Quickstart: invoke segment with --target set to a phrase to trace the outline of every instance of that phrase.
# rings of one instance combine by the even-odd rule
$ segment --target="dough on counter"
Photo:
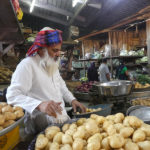
[[[0,114],[0,125],[3,125],[5,121],[5,119],[4,115]]]
[[[9,112],[13,112],[14,110],[12,109],[14,108],[9,105],[6,106],[5,105],[2,109],[2,113]]]
[[[53,139],[53,142],[55,142],[59,144],[62,144],[62,136],[65,134],[61,132],[60,132],[56,133],[56,134]]]
[[[5,102],[0,102],[0,105],[3,107],[9,105]]]
[[[118,134],[115,134],[113,135],[107,138],[109,138],[109,143],[112,149],[113,148],[122,148],[123,145],[124,147],[125,141],[125,140],[122,136]]]
[[[18,110],[13,113],[16,115],[16,119],[18,119],[24,116],[24,112],[20,110]]]
[[[19,110],[22,111],[24,110],[22,108],[18,106],[14,106],[13,109],[15,111]]]
[[[2,128],[4,127],[0,126],[0,131],[4,129]]]
[[[69,128],[70,124],[64,124],[62,128],[62,131],[65,133]]]
[[[4,115],[6,121],[9,120],[15,120],[16,118],[16,114],[11,112],[5,112]]]
[[[4,129],[5,128],[11,125],[16,121],[13,120],[10,120],[6,121],[3,125]]]
[[[35,145],[36,148],[41,149],[45,148],[46,147],[48,143],[48,139],[43,135],[45,134],[40,134],[37,138]]]

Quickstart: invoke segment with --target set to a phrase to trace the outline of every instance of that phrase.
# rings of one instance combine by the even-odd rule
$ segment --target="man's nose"
[[[58,56],[56,57],[60,56],[60,51],[59,51],[57,52],[56,52],[55,56]]]

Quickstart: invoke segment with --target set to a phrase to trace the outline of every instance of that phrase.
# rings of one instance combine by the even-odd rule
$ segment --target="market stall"
[[[149,64],[150,60],[149,33],[150,2],[146,0],[142,2],[138,0],[114,1],[108,0],[83,0],[79,1],[53,0],[42,1],[28,0],[2,0],[0,3],[0,57],[2,61],[0,61],[0,150],[81,150],[150,150],[150,120],[149,116],[150,112],[150,75]],[[6,93],[7,88],[10,84],[12,75],[18,63],[26,57],[26,53],[29,48],[31,59],[38,58],[33,61],[20,67],[23,73],[20,77],[14,73],[14,81],[11,82],[16,86],[11,87],[9,93],[7,100]],[[109,78],[108,82],[99,81],[100,75],[100,66],[106,59],[109,72]],[[116,71],[123,61],[130,77],[126,80],[119,80]],[[25,128],[27,123],[32,131],[32,137],[24,132],[29,132]],[[96,71],[94,79],[90,80],[88,73],[95,72],[92,70]],[[47,128],[43,125],[42,129],[37,127],[45,123]],[[15,106],[15,104],[23,105],[23,107]],[[46,59],[44,51],[48,52]],[[22,96],[14,100],[19,94]],[[44,103],[47,107],[40,107]],[[57,67],[50,70],[52,66]],[[59,35],[54,35],[55,31]],[[49,63],[54,64],[50,67]],[[51,62],[47,61],[51,58]],[[59,71],[55,72],[59,67]],[[56,73],[55,75],[50,73]],[[28,116],[29,122],[27,121]]]

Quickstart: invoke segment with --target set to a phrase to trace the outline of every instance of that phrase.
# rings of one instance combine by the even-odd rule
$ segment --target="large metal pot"
[[[122,80],[114,80],[116,81],[112,81],[99,84],[95,85],[98,87],[99,94],[103,96],[119,96],[126,95],[130,94],[131,91],[133,86],[132,81]]]

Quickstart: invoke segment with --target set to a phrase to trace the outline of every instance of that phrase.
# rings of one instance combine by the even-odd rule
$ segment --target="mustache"
[[[58,55],[57,57],[56,55],[53,59],[56,61],[60,60],[59,59]]]

